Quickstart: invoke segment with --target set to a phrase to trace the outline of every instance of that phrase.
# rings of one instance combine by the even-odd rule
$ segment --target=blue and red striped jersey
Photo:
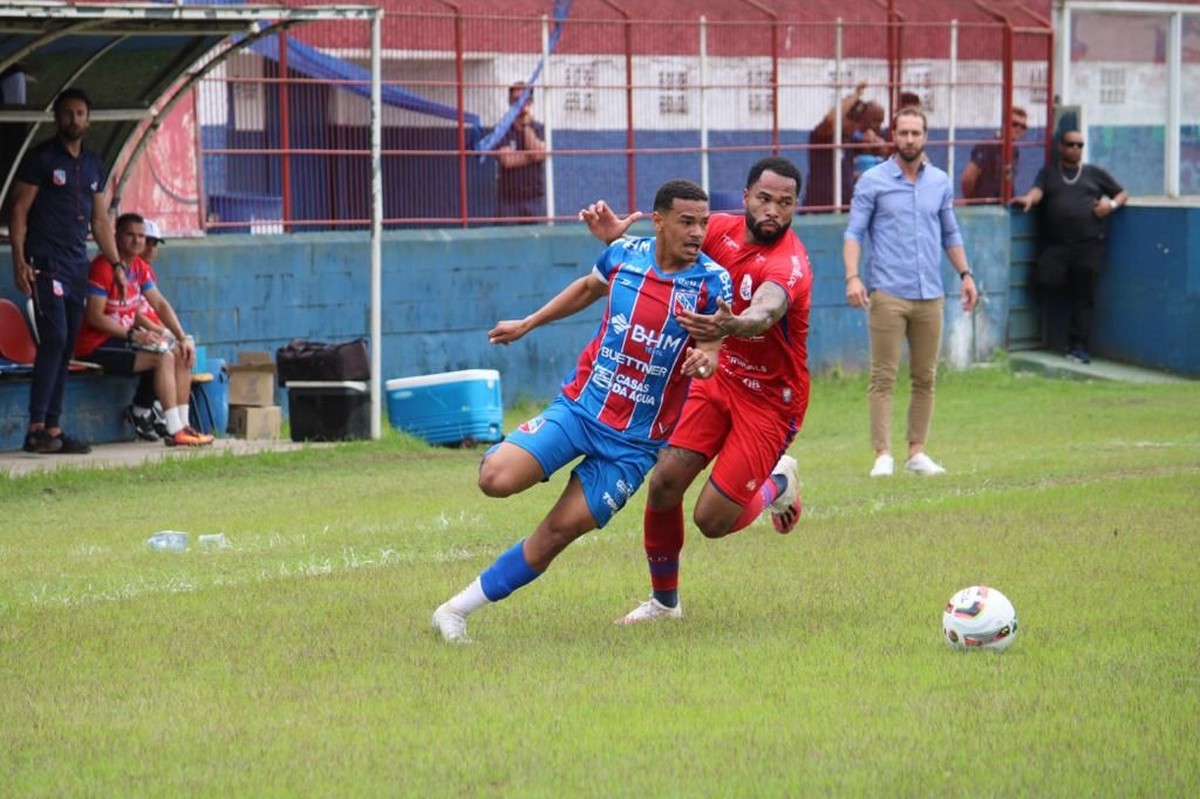
[[[718,297],[732,301],[732,286],[728,271],[703,254],[692,267],[668,275],[656,266],[654,238],[623,239],[610,245],[597,260],[593,272],[609,286],[607,306],[596,336],[581,353],[575,369],[563,383],[562,392],[580,412],[623,434],[653,441],[665,441],[676,424],[687,392],[688,379],[680,373],[687,349],[695,344],[676,319],[675,310],[681,307],[707,314],[716,313]]]

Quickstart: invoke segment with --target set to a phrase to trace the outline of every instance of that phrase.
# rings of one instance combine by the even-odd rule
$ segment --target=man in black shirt
[[[81,144],[90,123],[91,99],[80,89],[65,89],[52,103],[57,135],[31,148],[20,163],[11,192],[10,232],[14,282],[21,293],[34,299],[38,345],[31,383],[28,430],[22,449],[37,453],[83,454],[91,450],[89,444],[64,433],[60,426],[63,391],[85,308],[87,278],[90,266],[87,244],[89,229],[104,256],[123,273],[105,200],[105,170],[100,158]]]
[[[1128,193],[1102,168],[1082,162],[1083,138],[1079,131],[1067,130],[1059,136],[1059,162],[1040,169],[1032,189],[1011,201],[1026,211],[1043,200],[1044,246],[1036,264],[1036,280],[1043,287],[1053,290],[1067,289],[1071,300],[1068,357],[1089,364],[1088,337],[1094,310],[1095,289],[1099,272],[1105,261],[1106,218],[1128,200]]]
[[[498,194],[498,216],[518,219],[518,223],[534,223],[546,215],[544,162],[546,155],[544,126],[535,120],[532,113],[533,96],[531,90],[519,114],[497,148],[497,156],[499,163]],[[519,102],[526,89],[526,83],[516,82],[509,89],[509,106]]]

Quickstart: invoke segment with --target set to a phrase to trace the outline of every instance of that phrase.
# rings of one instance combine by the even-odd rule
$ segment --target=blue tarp
[[[288,36],[287,41],[287,68],[313,78],[334,81],[347,81],[343,89],[370,98],[370,70],[347,61],[324,54],[315,48]],[[406,90],[385,84],[381,88],[382,104],[454,121],[458,121],[458,109],[434,102]],[[279,61],[278,37],[270,36],[252,44],[249,49],[258,54],[275,61]],[[464,124],[469,127],[478,128],[481,122],[477,114],[464,113]]]

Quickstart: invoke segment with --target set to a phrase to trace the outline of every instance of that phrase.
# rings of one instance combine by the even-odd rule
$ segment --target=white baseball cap
[[[161,242],[165,240],[158,225],[155,221],[145,218],[144,223],[145,237],[148,241],[152,239]]]

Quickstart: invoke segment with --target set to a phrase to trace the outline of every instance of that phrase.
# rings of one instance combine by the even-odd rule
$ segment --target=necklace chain
[[[1067,178],[1066,174],[1063,170],[1061,163],[1060,163],[1058,168],[1063,181],[1067,185],[1073,185],[1078,181],[1082,174],[1083,165],[1081,163],[1077,168],[1076,174],[1071,178]]]

